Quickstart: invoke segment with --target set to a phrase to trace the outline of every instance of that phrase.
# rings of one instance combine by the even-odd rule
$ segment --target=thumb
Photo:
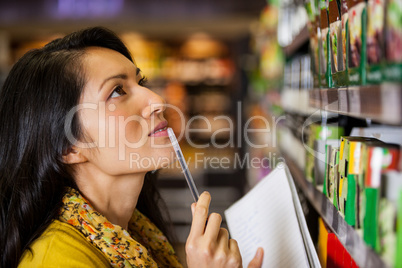
[[[261,248],[258,248],[256,254],[249,264],[248,267],[249,268],[261,268],[263,260],[264,252],[263,248],[259,247]]]

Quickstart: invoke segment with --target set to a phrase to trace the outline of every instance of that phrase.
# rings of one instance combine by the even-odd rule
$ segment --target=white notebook
[[[225,211],[225,215],[231,237],[237,240],[243,260],[243,267],[247,267],[254,256],[258,247],[262,247],[264,251],[263,267],[320,267],[319,260],[310,237],[293,181],[287,168],[284,164],[281,164],[261,181],[242,198]]]

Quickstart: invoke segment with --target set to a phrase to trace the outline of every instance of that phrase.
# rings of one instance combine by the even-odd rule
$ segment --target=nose
[[[146,89],[148,94],[147,95],[148,101],[147,106],[143,109],[142,114],[143,117],[147,119],[151,117],[152,115],[156,115],[163,112],[166,108],[166,103],[164,99],[159,95],[148,89]]]

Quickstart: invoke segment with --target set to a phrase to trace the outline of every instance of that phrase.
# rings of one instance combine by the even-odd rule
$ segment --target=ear
[[[63,153],[63,159],[64,163],[69,164],[77,164],[87,162],[88,160],[82,153],[82,152],[73,146],[73,147],[68,150],[64,155]]]

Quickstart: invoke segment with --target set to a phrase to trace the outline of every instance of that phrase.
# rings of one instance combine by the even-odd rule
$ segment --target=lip
[[[167,125],[168,125],[167,121],[161,121],[154,129],[154,130],[149,133],[148,136],[164,136],[168,134],[167,131]],[[161,131],[160,131],[161,129],[165,129]]]

